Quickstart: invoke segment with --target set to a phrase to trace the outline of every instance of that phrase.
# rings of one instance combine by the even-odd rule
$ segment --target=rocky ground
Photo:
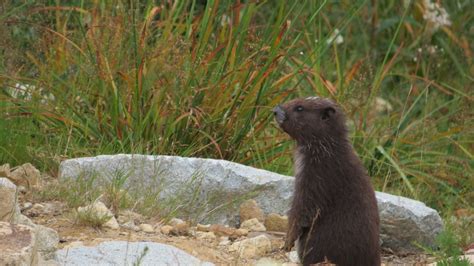
[[[11,179],[18,187],[3,177],[0,188],[15,194],[0,193],[0,201],[6,204],[13,204],[10,212],[0,215],[3,221],[27,224],[34,227],[49,228],[47,239],[51,240],[45,249],[40,246],[33,249],[41,250],[38,260],[26,257],[25,261],[33,261],[42,265],[75,265],[71,259],[79,259],[77,265],[83,264],[86,257],[96,253],[103,259],[114,252],[121,254],[128,254],[129,250],[137,249],[136,254],[124,259],[130,264],[140,261],[143,265],[159,263],[155,261],[147,261],[146,258],[156,258],[165,253],[160,249],[175,247],[179,249],[170,251],[181,264],[228,265],[297,265],[296,252],[287,253],[282,250],[288,218],[275,213],[265,215],[255,200],[244,201],[240,206],[239,216],[241,221],[239,229],[220,224],[194,224],[175,218],[168,221],[157,218],[145,217],[130,210],[120,210],[114,213],[99,199],[92,204],[75,209],[69,207],[63,201],[39,201],[35,194],[40,192],[42,188],[48,188],[47,182],[58,182],[53,178],[43,178],[38,182],[39,172],[30,165],[25,168],[22,175],[15,173]],[[425,265],[431,263],[436,259],[425,254],[395,254],[389,250],[384,250],[383,261],[385,265]],[[20,226],[13,231],[8,229],[0,232],[9,235],[13,239],[24,238],[29,233],[25,231],[24,235],[13,234],[27,229]],[[37,233],[31,233],[32,238],[46,238]],[[12,176],[11,172],[4,171],[3,175]],[[139,241],[142,246],[132,246]],[[159,261],[163,263],[172,255]],[[151,254],[157,253],[153,256],[146,256],[147,252]],[[5,168],[0,167],[0,176]],[[17,248],[24,252],[20,244]],[[50,235],[52,230],[58,233]],[[28,265],[20,263],[17,261],[17,265]],[[13,247],[9,243],[3,245]],[[54,253],[55,248],[60,251]],[[3,262],[9,262],[4,258]]]
[[[102,242],[119,240],[133,242],[143,241],[169,244],[185,251],[202,260],[221,265],[236,264],[256,264],[260,262],[287,263],[291,263],[288,253],[281,250],[284,240],[284,233],[275,231],[267,231],[262,223],[252,220],[253,224],[240,232],[236,229],[220,225],[206,226],[200,225],[196,226],[180,225],[186,223],[178,219],[172,219],[169,224],[165,226],[162,222],[151,219],[145,219],[141,215],[129,212],[124,215],[119,215],[118,219],[121,223],[119,228],[113,228],[107,227],[95,228],[85,225],[78,225],[72,212],[62,202],[43,202],[39,203],[26,204],[29,208],[22,211],[31,218],[34,223],[43,225],[55,230],[60,234],[58,249],[62,249],[83,246],[95,246]],[[407,264],[412,265],[418,263],[422,265],[433,262],[433,258],[423,254],[398,255],[385,252],[383,260],[387,264]],[[237,242],[245,246],[242,252],[238,253],[239,249]]]

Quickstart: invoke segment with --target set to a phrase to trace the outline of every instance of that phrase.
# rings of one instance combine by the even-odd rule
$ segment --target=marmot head
[[[299,143],[308,143],[328,139],[328,137],[332,139],[345,138],[346,134],[345,119],[342,111],[336,103],[328,99],[316,97],[310,97],[291,100],[284,104],[276,106],[273,110],[275,118],[281,128],[294,139]]]

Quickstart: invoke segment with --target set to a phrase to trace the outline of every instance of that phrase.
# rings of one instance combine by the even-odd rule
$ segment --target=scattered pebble
[[[154,231],[153,226],[149,224],[140,224],[139,227],[143,232],[148,233],[153,233]]]
[[[252,218],[252,219],[244,221],[241,225],[240,228],[249,230],[250,231],[258,231],[256,232],[266,231],[266,229],[264,225],[256,218]]]
[[[216,239],[216,235],[212,232],[203,232],[199,231],[197,232],[196,233],[196,238],[198,239],[212,241]]]
[[[171,233],[172,228],[173,230],[173,226],[167,225],[165,225],[160,228],[161,233],[165,234],[166,235],[170,235]]]
[[[207,232],[211,231],[210,230],[211,225],[209,224],[205,224],[207,225],[200,224],[198,223],[196,227],[197,231]]]
[[[139,231],[140,229],[140,227],[136,226],[136,225],[133,221],[130,221],[123,223],[121,226],[126,229],[134,231]]]
[[[240,241],[234,242],[229,248],[229,252],[238,252],[239,256],[246,259],[252,258],[264,255],[272,250],[271,240],[265,235],[261,235],[256,237],[247,239]]]

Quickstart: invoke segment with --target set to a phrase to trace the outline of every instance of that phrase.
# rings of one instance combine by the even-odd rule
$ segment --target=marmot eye
[[[298,112],[300,112],[304,110],[305,109],[301,106],[298,106],[294,109]]]

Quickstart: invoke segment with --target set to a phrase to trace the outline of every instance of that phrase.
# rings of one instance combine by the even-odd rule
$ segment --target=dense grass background
[[[377,189],[422,200],[445,213],[461,209],[472,209],[474,200],[473,155],[474,140],[473,101],[473,64],[472,60],[474,20],[471,0],[433,1],[448,12],[450,23],[437,27],[437,22],[428,20],[429,1],[370,0],[310,1],[143,1],[59,1],[23,1],[5,0],[0,6],[0,163],[20,164],[29,161],[45,170],[54,172],[62,159],[73,157],[117,153],[166,154],[226,159],[286,174],[292,173],[291,143],[274,125],[270,109],[278,103],[299,96],[319,95],[335,99],[347,112],[353,143],[369,172]]]

